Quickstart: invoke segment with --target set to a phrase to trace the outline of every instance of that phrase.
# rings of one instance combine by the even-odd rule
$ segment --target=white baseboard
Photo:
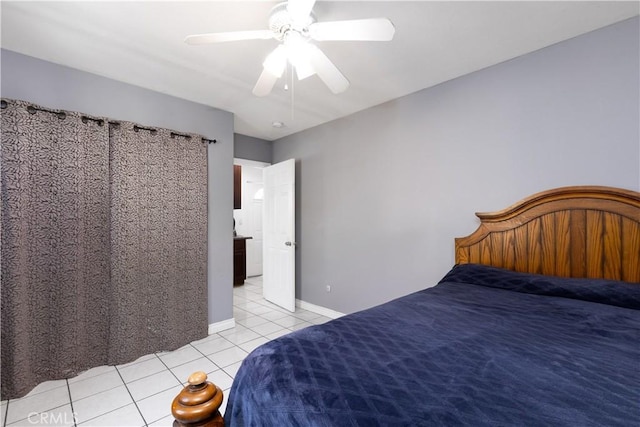
[[[296,300],[296,307],[306,310],[334,319],[344,316],[346,314],[339,312],[335,311],[331,309],[313,304],[297,299]]]
[[[208,334],[210,335],[214,333],[220,332],[225,330],[234,328],[236,325],[235,320],[234,318],[230,318],[222,321],[210,324],[209,323],[208,330]]]

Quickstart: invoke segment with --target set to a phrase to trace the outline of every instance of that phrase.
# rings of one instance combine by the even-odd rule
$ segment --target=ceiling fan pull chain
[[[286,63],[284,71],[284,82],[283,89],[286,91],[288,91],[288,76],[289,70],[288,63]]]
[[[291,85],[291,121],[293,124],[294,118],[294,99],[295,85],[294,74],[293,65],[291,65],[291,71],[290,75]]]

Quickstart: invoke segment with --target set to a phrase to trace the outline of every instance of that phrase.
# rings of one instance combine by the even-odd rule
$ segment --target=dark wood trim
[[[241,170],[241,165],[234,165],[234,204],[233,209],[241,209],[241,175],[242,177]]]
[[[235,236],[234,239],[234,253],[233,257],[234,263],[234,277],[233,282],[234,286],[243,284],[247,276],[246,273],[246,240],[251,239],[253,237]]]

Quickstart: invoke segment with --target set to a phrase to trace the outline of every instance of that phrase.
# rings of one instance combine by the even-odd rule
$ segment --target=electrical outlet
[[[331,285],[326,285],[326,292],[331,292]]]

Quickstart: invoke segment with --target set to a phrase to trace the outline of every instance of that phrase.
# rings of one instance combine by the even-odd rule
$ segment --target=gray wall
[[[352,312],[434,284],[453,266],[453,238],[471,233],[479,223],[473,212],[499,210],[537,191],[568,185],[609,185],[640,191],[639,80],[639,19],[635,18],[576,38],[274,142],[274,163],[289,158],[297,159],[297,257],[296,298],[343,312]],[[327,284],[332,284],[331,294],[324,291]]]
[[[272,146],[272,142],[240,134],[234,134],[234,157],[244,159],[258,161],[268,163],[272,163],[272,154],[273,150]]]
[[[232,203],[233,179],[232,175],[233,153],[233,117],[231,113],[84,72],[8,51],[1,50],[1,93],[3,97],[29,101],[51,108],[58,108],[121,120],[129,120],[143,125],[162,127],[180,131],[198,133],[208,138],[215,138],[218,142],[208,146],[208,189],[209,193],[208,220],[208,280],[209,324],[232,318]]]

